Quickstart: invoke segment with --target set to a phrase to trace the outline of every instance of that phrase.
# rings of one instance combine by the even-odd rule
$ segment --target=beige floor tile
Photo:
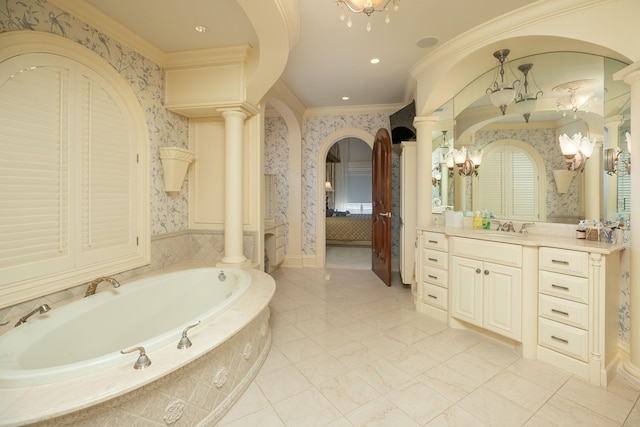
[[[294,365],[275,370],[265,374],[261,373],[256,377],[255,381],[266,398],[273,404],[306,390],[313,386]]]
[[[427,427],[487,427],[489,426],[476,418],[463,409],[456,405],[446,410],[433,420],[425,425]]]
[[[540,409],[536,414],[536,418],[541,418],[547,421],[547,426],[561,426],[600,427],[609,427],[620,426],[620,424],[582,406],[577,404],[570,400],[556,394],[549,399]]]
[[[553,391],[557,390],[571,378],[571,374],[563,370],[554,367],[546,363],[537,360],[519,359],[507,368],[508,371],[518,375],[536,384]]]
[[[376,353],[360,342],[352,342],[352,343],[329,351],[329,353],[335,357],[346,366],[351,369],[359,368],[365,364],[375,360],[381,357]]]
[[[610,419],[622,424],[626,419],[636,400],[630,400],[611,392],[605,388],[594,386],[583,380],[573,377],[563,385],[557,393],[559,395]]]
[[[219,423],[219,427],[286,427],[286,426],[274,410],[270,407],[264,409],[228,423]]]
[[[349,372],[338,376],[322,384],[317,387],[324,396],[338,409],[345,415],[372,400],[380,396],[380,393],[359,376],[351,372]]]
[[[378,427],[416,427],[421,425],[414,420],[387,399],[383,397],[379,397],[353,411],[347,415],[347,419],[355,426]]]
[[[341,417],[341,413],[320,393],[317,389],[313,388],[286,399],[274,405],[274,408],[287,427],[320,427]]]
[[[323,348],[318,345],[311,339],[305,336],[303,338],[293,341],[277,344],[277,347],[286,358],[295,364],[301,361],[317,355],[323,352]]]
[[[638,400],[637,400],[635,404],[622,427],[631,427],[640,426],[640,399]]]
[[[553,391],[542,387],[517,375],[507,371],[503,371],[488,381],[485,385],[488,388],[517,404],[533,412],[537,411],[553,394]]]
[[[500,426],[510,427],[521,426],[533,415],[533,412],[525,409],[509,400],[485,387],[481,387],[462,400],[458,404],[461,408],[472,414],[486,424],[497,427]]]
[[[505,368],[521,358],[514,348],[497,342],[486,340],[484,340],[468,348],[466,353],[474,355],[501,368]]]
[[[266,408],[270,407],[270,403],[262,393],[258,386],[253,382],[244,392],[243,394],[227,413],[219,424],[222,425],[242,418],[248,415]]]
[[[417,422],[422,425],[433,419],[453,405],[453,403],[418,380],[413,379],[385,394],[385,396],[399,408],[409,415]]]
[[[439,365],[427,371],[419,376],[418,379],[434,390],[453,402],[457,402],[465,397],[479,386],[474,382],[461,373],[442,365]]]
[[[420,351],[417,350],[412,347],[407,347],[399,351],[385,356],[386,359],[411,376],[415,377],[441,363]]]
[[[470,380],[474,384],[478,386],[484,383],[499,373],[501,369],[490,362],[467,352],[463,352],[453,357],[447,361],[442,363],[442,366],[447,367],[452,370],[458,372]]]
[[[315,385],[321,384],[347,371],[347,368],[334,357],[327,353],[322,353],[318,355],[302,361],[296,364],[297,367],[308,380]]]
[[[386,359],[378,359],[363,366],[353,371],[381,393],[387,392],[404,383],[411,379],[411,377]]]

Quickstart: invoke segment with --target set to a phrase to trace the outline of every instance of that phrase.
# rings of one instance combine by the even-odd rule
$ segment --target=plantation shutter
[[[81,228],[80,239],[82,262],[107,255],[116,256],[128,247],[133,250],[131,237],[136,216],[132,212],[132,192],[131,183],[134,182],[135,158],[131,148],[130,132],[122,110],[108,92],[89,76],[80,75],[80,147],[82,163],[81,190]]]
[[[28,275],[43,275],[61,268],[69,268],[72,260],[69,255],[69,194],[68,157],[69,153],[68,112],[68,70],[54,66],[32,67],[17,59],[0,74],[0,187],[0,268],[12,267],[2,271],[0,283],[7,283],[22,279]]]
[[[511,184],[511,193],[512,207],[511,214],[520,219],[538,220],[537,216],[538,184],[536,168],[531,158],[523,151],[516,149],[510,150]]]
[[[625,151],[620,153],[620,158],[617,181],[617,213],[622,214],[627,218],[630,214],[631,186],[631,175],[627,173],[623,166],[625,163],[630,161],[630,157],[629,153]]]
[[[501,218],[507,216],[507,208],[504,196],[507,183],[505,179],[505,154],[503,150],[493,150],[484,156],[479,172],[478,181],[478,201],[477,208],[480,210],[486,210],[492,212],[496,217]]]

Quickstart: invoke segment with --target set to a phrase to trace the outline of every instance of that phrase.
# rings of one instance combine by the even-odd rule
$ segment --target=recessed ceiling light
[[[421,48],[427,48],[435,46],[439,41],[439,38],[435,36],[427,36],[420,39],[416,42],[416,45]]]
[[[380,59],[378,58],[372,58],[370,61],[371,64],[376,64],[380,63]]]
[[[205,26],[201,25],[198,25],[194,27],[197,32],[202,33],[206,32],[209,29]]]
[[[341,99],[344,101],[348,101],[350,98],[347,96],[343,96]]]

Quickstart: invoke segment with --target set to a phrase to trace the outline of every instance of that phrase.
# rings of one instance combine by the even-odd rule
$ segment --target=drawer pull
[[[554,284],[550,285],[554,288],[560,289],[566,291],[570,290],[569,289],[568,287]]]
[[[551,308],[553,309],[550,310],[554,313],[559,314],[565,316],[569,316],[569,312],[568,314],[567,312]]]
[[[432,258],[428,258],[428,260],[434,262],[438,262],[438,259]]]
[[[434,299],[438,299],[438,297],[431,294],[428,294],[428,297]]]
[[[481,269],[479,268],[478,268],[474,271],[478,274],[482,273],[481,272]]]
[[[428,240],[428,242],[434,244],[438,244],[438,241],[434,240]]]
[[[551,337],[554,340],[561,342],[565,344],[569,344],[569,341],[566,339],[554,336],[553,334]]]
[[[552,259],[552,263],[565,265],[569,265],[570,263],[568,261]]]
[[[429,278],[436,280],[438,279],[438,277],[433,275],[428,275]]]

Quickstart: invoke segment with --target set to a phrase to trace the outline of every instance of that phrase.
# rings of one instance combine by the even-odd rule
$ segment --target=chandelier
[[[567,170],[579,172],[583,171],[587,159],[591,158],[596,141],[594,137],[591,142],[587,137],[583,137],[581,133],[576,133],[570,139],[566,134],[562,134],[559,138],[560,147],[566,162]]]
[[[585,79],[568,82],[557,86],[552,89],[555,92],[568,92],[569,95],[557,100],[557,110],[562,112],[565,118],[568,112],[572,110],[574,119],[577,119],[577,115],[578,111],[590,112],[589,111],[595,99],[592,92],[585,92],[584,90],[594,86],[598,83],[598,80],[592,79]]]
[[[525,92],[519,91],[516,97],[515,103],[515,107],[519,114],[522,114],[527,124],[531,115],[537,109],[538,103],[538,97],[543,95],[543,92],[539,88],[533,77],[533,72],[531,76],[537,92],[529,91],[529,87],[528,76],[534,64],[523,64],[517,67],[523,74],[524,78],[524,82],[522,86]]]
[[[520,85],[520,81],[516,79],[511,83],[505,80],[505,74],[504,63],[511,50],[508,49],[502,49],[494,52],[493,56],[500,62],[496,70],[496,76],[493,83],[486,91],[489,95],[492,103],[499,108],[503,115],[505,115],[506,109],[515,99],[517,90],[516,87]]]
[[[453,171],[455,165],[458,169],[459,176],[478,176],[478,168],[480,167],[484,151],[475,149],[471,154],[466,147],[462,147],[460,150],[454,149],[450,150],[446,157],[446,163],[449,170]]]
[[[341,6],[341,11],[340,20],[343,21],[346,19],[347,27],[351,28],[352,24],[351,13],[365,13],[369,19],[374,12],[387,12],[385,19],[385,23],[389,24],[390,20],[388,7],[389,3],[393,3],[393,10],[398,11],[400,0],[333,0],[335,7]],[[370,32],[372,27],[370,20],[367,23],[366,30]],[[344,15],[346,11],[348,15]]]

